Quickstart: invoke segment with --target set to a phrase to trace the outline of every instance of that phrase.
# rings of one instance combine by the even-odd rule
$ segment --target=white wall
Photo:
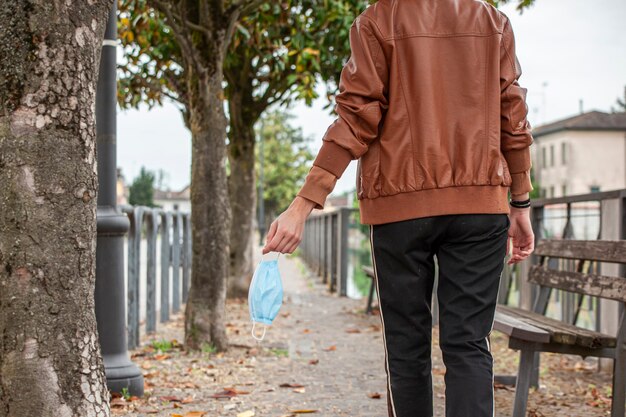
[[[626,133],[617,131],[562,131],[556,133],[536,138],[533,153],[533,165],[537,180],[546,193],[546,197],[559,197],[563,195],[562,186],[566,185],[566,195],[584,194],[591,192],[591,186],[599,186],[601,191],[605,191],[626,188]],[[566,165],[562,163],[562,143],[566,143]],[[544,167],[542,159],[542,148],[546,149],[548,167]],[[554,146],[554,166],[550,165],[550,146]],[[554,195],[550,192],[554,186]]]

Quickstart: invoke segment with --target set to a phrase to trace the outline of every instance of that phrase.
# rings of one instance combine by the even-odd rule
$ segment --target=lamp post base
[[[127,389],[129,394],[134,396],[141,397],[144,393],[144,381],[143,376],[139,368],[133,363],[129,359],[128,355],[124,354],[114,354],[110,355],[103,355],[108,389],[112,392],[121,392],[123,388]]]

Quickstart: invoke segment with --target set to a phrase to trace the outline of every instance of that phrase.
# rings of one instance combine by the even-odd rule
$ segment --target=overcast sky
[[[517,52],[523,72],[520,82],[528,91],[529,119],[533,126],[578,114],[582,99],[584,110],[610,111],[618,96],[623,96],[626,83],[626,0],[537,0],[537,4],[521,15],[508,5],[502,9],[511,20],[517,43]],[[118,164],[129,182],[138,174],[142,165],[153,171],[164,170],[167,174],[165,185],[176,191],[189,184],[191,156],[190,134],[184,127],[179,113],[174,105],[169,104],[161,108],[118,112]],[[301,127],[306,135],[312,137],[311,148],[316,152],[321,145],[321,138],[333,119],[322,107],[325,103],[325,94],[320,94],[321,98],[310,108],[298,104],[291,110],[296,116],[293,123]],[[356,165],[354,160],[337,184],[334,192],[339,193],[354,188]]]

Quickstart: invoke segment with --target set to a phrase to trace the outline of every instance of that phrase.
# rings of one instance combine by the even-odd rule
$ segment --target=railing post
[[[327,233],[326,224],[326,215],[322,214],[320,217],[320,224],[321,234],[320,245],[321,249],[320,264],[320,272],[323,283],[327,283],[326,264],[326,237]]]
[[[347,294],[348,259],[348,241],[349,225],[351,210],[348,208],[341,208],[339,214],[339,237],[338,241],[339,245],[338,256],[338,278],[339,296],[346,296]]]
[[[130,225],[128,248],[128,279],[127,286],[128,308],[128,348],[132,349],[138,346],[140,341],[139,333],[140,309],[139,310],[140,303],[139,299],[140,295],[140,261],[141,237],[144,207],[138,206],[133,209]]]
[[[159,209],[154,209],[146,211],[148,215],[147,228],[147,272],[146,295],[146,333],[156,332],[156,273],[157,251],[158,221]]]
[[[182,223],[182,215],[177,209],[173,214],[173,233],[172,256],[172,308],[172,312],[177,313],[180,309],[181,292],[180,289],[180,261],[181,247],[180,243]]]
[[[161,258],[160,301],[160,319],[161,323],[169,321],[169,287],[170,251],[170,233],[172,214],[165,211],[161,213]]]
[[[621,240],[625,238],[624,231],[625,224],[624,223],[624,197],[620,198],[601,200],[601,236],[603,240]],[[610,335],[617,335],[619,325],[620,303],[616,301],[604,299],[600,299],[599,303],[600,327],[599,332]],[[624,276],[624,270],[622,265],[618,264],[601,263],[600,268],[601,274],[612,276]],[[612,369],[613,360],[607,359],[600,359],[600,369],[608,371]]]
[[[316,247],[315,266],[315,270],[318,277],[322,276],[321,275],[321,261],[320,261],[322,253],[322,235],[321,220],[321,216],[316,216]]]
[[[183,218],[183,286],[182,290],[183,294],[183,302],[187,302],[190,280],[191,256],[190,244],[191,242],[191,217],[190,213],[186,213]]]
[[[334,291],[334,286],[332,276],[332,221],[333,215],[329,214],[325,216],[325,227],[326,231],[325,248],[325,278],[328,284],[328,288],[331,293]]]
[[[330,265],[330,271],[331,291],[338,291],[337,269],[337,249],[338,229],[337,231],[338,223],[338,212],[334,211],[330,217],[331,225]]]

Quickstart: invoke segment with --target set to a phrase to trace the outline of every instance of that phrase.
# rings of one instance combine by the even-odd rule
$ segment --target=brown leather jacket
[[[338,117],[325,133],[322,146],[298,195],[316,202],[316,208],[323,208],[326,198],[351,160],[358,159],[357,190],[362,224],[377,224],[435,215],[470,213],[509,213],[508,192],[519,194],[531,191],[529,147],[533,141],[527,117],[526,90],[517,83],[522,71],[515,53],[514,35],[509,20],[502,12],[480,0],[380,0],[355,19],[350,32],[351,56],[342,71],[335,107]]]

